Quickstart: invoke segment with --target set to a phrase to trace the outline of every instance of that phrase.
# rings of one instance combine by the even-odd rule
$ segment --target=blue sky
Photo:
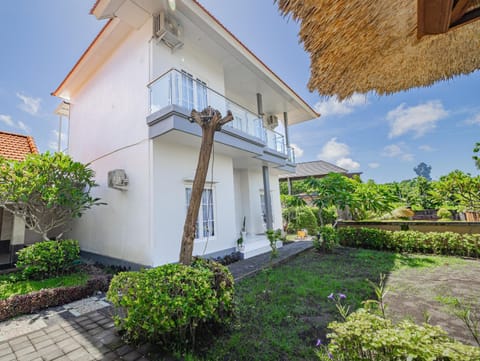
[[[455,169],[459,169],[478,175],[471,157],[474,143],[480,140],[480,72],[438,83],[428,88],[414,89],[389,96],[378,96],[374,94],[356,95],[344,103],[309,92],[306,87],[309,76],[309,58],[297,40],[298,26],[294,21],[281,17],[272,1],[201,0],[203,4],[267,64],[308,102],[323,114],[321,118],[290,127],[291,140],[297,147],[297,161],[327,160],[349,169],[363,172],[363,178],[381,182],[414,178],[413,168],[422,161],[432,166],[432,175],[434,179]],[[52,113],[60,101],[49,95],[63,79],[103,25],[88,13],[94,1],[82,0],[18,0],[0,2],[0,19],[1,23],[0,42],[2,48],[0,59],[0,130],[31,134],[42,152],[54,148],[57,140],[58,118]]]

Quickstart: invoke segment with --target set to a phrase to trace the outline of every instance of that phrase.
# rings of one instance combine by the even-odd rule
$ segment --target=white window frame
[[[211,201],[212,215],[213,219],[211,221],[213,224],[213,235],[205,234],[203,214],[203,191],[202,194],[202,200],[199,211],[197,217],[195,231],[195,241],[215,240],[217,231],[216,203],[216,196],[215,187],[210,185],[205,185],[204,190],[211,191]],[[191,196],[192,184],[185,184],[185,216],[188,209],[189,204],[189,200],[187,190],[190,190],[190,194]]]

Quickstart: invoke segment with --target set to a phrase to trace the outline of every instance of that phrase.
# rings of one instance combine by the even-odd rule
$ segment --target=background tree
[[[389,186],[377,184],[372,180],[370,180],[365,183],[361,182],[360,178],[353,179],[355,189],[350,207],[351,210],[355,219],[365,219],[372,218],[369,216],[380,216],[395,209],[395,204],[399,202],[399,198],[394,190]]]
[[[182,239],[179,260],[181,264],[190,265],[192,261],[193,245],[195,234],[195,228],[200,206],[213,145],[215,132],[221,130],[221,127],[234,118],[229,110],[227,114],[223,119],[220,112],[210,107],[208,107],[199,113],[196,110],[192,110],[191,115],[192,119],[202,128],[202,138],[197,166],[191,192],[191,196],[185,221]]]
[[[469,174],[463,172],[459,170],[455,170],[447,175],[441,177],[435,186],[436,190],[436,196],[443,204],[452,206],[458,209],[464,209],[470,211],[480,211],[480,176],[473,177]]]
[[[48,233],[55,230],[59,233],[54,236],[58,239],[63,233],[68,222],[77,217],[94,205],[100,204],[99,199],[90,196],[90,190],[96,185],[94,181],[94,172],[86,165],[74,161],[68,156],[62,153],[52,154],[48,153],[31,155],[23,161],[14,161],[0,158],[0,206],[24,220],[27,228],[42,235],[43,240],[48,240]]]
[[[432,180],[430,175],[431,173],[431,166],[430,166],[423,162],[421,162],[413,169],[416,174],[420,177],[424,177],[426,180],[430,181]]]
[[[480,170],[480,156],[475,155],[472,157],[475,161],[476,168]],[[477,142],[473,150],[473,151],[475,154],[479,154],[480,152],[480,142]]]

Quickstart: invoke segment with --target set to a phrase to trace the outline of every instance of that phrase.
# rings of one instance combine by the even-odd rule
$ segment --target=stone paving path
[[[112,308],[105,300],[104,295],[98,295],[59,307],[51,308],[32,315],[21,316],[11,320],[0,322],[0,361],[46,361],[50,360],[63,361],[115,360],[138,361],[148,361],[147,356],[149,349],[148,345],[136,348],[125,344],[115,330],[111,315]],[[236,281],[252,275],[270,265],[270,252],[245,260],[234,263],[229,267]],[[312,247],[312,242],[302,241],[286,245],[279,250],[279,255],[272,263],[277,265],[298,254]]]

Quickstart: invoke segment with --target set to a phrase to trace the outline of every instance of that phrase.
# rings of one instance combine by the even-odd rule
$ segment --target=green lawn
[[[36,280],[18,280],[18,276],[16,274],[0,276],[0,299],[5,299],[13,295],[25,294],[43,289],[69,286],[84,285],[88,279],[88,275],[84,273],[77,273],[68,275],[56,277],[38,281]]]
[[[208,360],[316,360],[313,350],[318,338],[325,340],[326,325],[338,316],[335,307],[326,297],[332,292],[341,292],[347,295],[347,303],[354,309],[360,307],[362,301],[374,297],[372,288],[366,280],[378,282],[380,273],[388,273],[395,270],[407,268],[422,268],[456,264],[465,262],[459,258],[432,256],[409,255],[355,249],[337,248],[333,254],[324,255],[311,251],[297,257],[286,264],[261,273],[256,276],[242,281],[236,285],[236,301],[238,305],[239,316],[231,333],[217,339],[203,359]],[[199,360],[203,358],[190,357],[186,359]]]

